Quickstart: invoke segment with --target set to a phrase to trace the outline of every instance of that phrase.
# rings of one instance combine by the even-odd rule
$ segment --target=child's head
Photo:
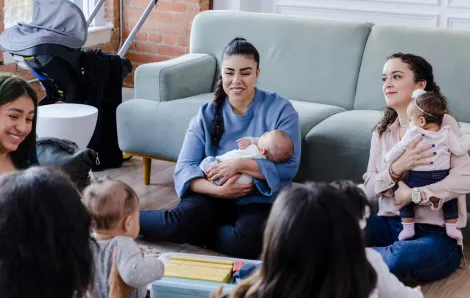
[[[2,242],[0,249],[0,287],[1,297],[36,297],[40,296],[55,297],[84,297],[93,279],[93,258],[89,238],[89,231],[92,219],[88,212],[81,202],[81,196],[67,175],[57,170],[43,167],[33,167],[26,170],[0,175],[0,238]]]
[[[85,189],[83,193],[83,197],[84,203],[92,215],[93,219],[93,232],[111,234],[114,236],[118,235],[127,236],[134,238],[138,236],[140,228],[139,221],[139,202],[138,197],[134,190],[126,184],[119,181],[109,179],[99,180],[94,182]]]
[[[262,154],[269,160],[276,163],[282,163],[288,161],[292,156],[294,151],[294,147],[292,142],[288,134],[280,130],[274,130],[267,132],[260,137],[258,141],[258,146]]]
[[[444,114],[448,113],[448,109],[447,102],[442,96],[437,93],[429,91],[424,91],[419,89],[414,91],[412,96],[414,99],[409,105],[407,110],[407,114],[410,120],[411,125],[421,127],[425,129],[426,125],[433,124],[441,125]]]
[[[253,297],[287,297],[291,298],[300,297],[368,297],[376,284],[376,274],[366,257],[363,236],[356,219],[345,201],[344,194],[334,187],[325,183],[308,183],[284,188],[276,199],[274,203],[265,228],[263,243],[263,249],[261,257],[262,263],[260,270],[238,288],[231,297]]]
[[[343,193],[346,200],[346,203],[356,218],[359,222],[361,229],[364,229],[366,225],[366,220],[369,216],[371,211],[371,205],[367,198],[365,192],[357,185],[354,182],[347,180],[338,181],[340,180],[329,183],[334,187]]]

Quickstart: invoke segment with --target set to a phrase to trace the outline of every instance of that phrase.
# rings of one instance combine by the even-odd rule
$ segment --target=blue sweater
[[[256,88],[256,94],[246,113],[242,115],[237,115],[233,112],[227,98],[223,104],[222,109],[224,133],[221,139],[219,148],[213,147],[211,141],[212,121],[214,117],[214,106],[213,102],[205,104],[201,107],[198,113],[191,121],[184,140],[178,159],[174,175],[175,187],[178,196],[183,199],[190,193],[189,186],[191,180],[200,177],[205,178],[204,174],[199,167],[200,162],[207,156],[217,156],[238,148],[236,140],[245,136],[259,137],[265,132],[277,129],[286,132],[290,137],[294,145],[294,153],[290,160],[285,163],[277,164],[265,159],[255,160],[265,180],[253,179],[256,189],[246,196],[234,200],[237,204],[260,203],[272,203],[282,187],[291,184],[299,168],[301,152],[301,139],[300,126],[298,114],[288,100],[276,94]]]

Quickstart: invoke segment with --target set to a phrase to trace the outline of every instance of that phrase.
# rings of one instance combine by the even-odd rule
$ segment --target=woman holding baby
[[[468,154],[451,156],[448,175],[440,181],[418,187],[409,187],[410,170],[424,167],[426,171],[431,170],[444,155],[438,144],[420,142],[430,133],[425,131],[411,143],[399,158],[390,163],[386,162],[386,155],[406,134],[413,116],[409,113],[417,109],[424,120],[426,115],[436,117],[436,111],[429,110],[423,103],[412,99],[413,91],[429,92],[441,99],[442,103],[446,108],[446,101],[434,79],[432,66],[422,57],[410,54],[397,53],[388,58],[383,70],[383,91],[387,106],[383,117],[379,122],[373,133],[368,169],[364,176],[366,190],[369,197],[378,198],[379,209],[378,215],[368,220],[367,229],[368,244],[380,253],[392,272],[400,279],[435,280],[448,276],[458,268],[462,260],[461,238],[455,230],[464,227],[466,222],[465,194],[470,193],[470,159]],[[445,221],[442,210],[443,204],[456,198],[458,202],[458,210],[455,221]],[[460,133],[459,123],[445,110],[439,120],[441,127],[449,127],[458,137]],[[415,202],[414,209],[414,218],[404,221],[398,216],[401,208]]]
[[[235,38],[225,48],[222,56],[221,75],[215,92],[213,101],[202,106],[197,114],[190,122],[178,160],[174,176],[176,192],[182,201],[172,210],[141,211],[140,220],[141,234],[156,240],[196,244],[210,248],[220,253],[243,258],[258,258],[261,251],[263,226],[269,214],[273,200],[282,187],[291,183],[299,168],[301,144],[300,127],[298,114],[288,100],[276,94],[259,89],[255,85],[260,73],[259,64],[259,53],[253,45],[242,38]],[[199,166],[205,158],[211,156],[219,156],[239,148],[237,141],[245,137],[260,138],[257,144],[263,157],[255,159],[241,158],[232,158],[209,166],[204,172]],[[271,149],[269,136],[260,139],[266,132],[275,130],[285,132],[294,146],[288,161],[275,162],[269,158]],[[242,175],[251,177],[252,182],[247,184],[236,183]]]

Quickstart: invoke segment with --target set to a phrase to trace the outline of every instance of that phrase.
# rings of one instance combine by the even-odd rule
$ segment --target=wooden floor
[[[143,180],[142,159],[134,157],[124,163],[120,169],[113,169],[95,173],[98,176],[106,176],[123,181],[133,187],[140,198],[141,202],[141,208],[145,210],[158,209],[169,209],[175,206],[179,200],[174,190],[173,180],[172,176],[174,171],[174,163],[153,160],[152,164],[151,185],[144,185]],[[470,298],[470,263],[466,267],[459,269],[450,277],[436,282],[431,283],[421,284],[423,292],[426,298]],[[152,253],[156,255],[166,252],[181,252],[212,255],[219,255],[215,252],[187,244],[180,245],[171,243],[148,243],[144,241],[139,241],[147,257],[152,257]],[[470,233],[470,229],[464,230],[465,242],[465,253],[467,261],[470,262]]]

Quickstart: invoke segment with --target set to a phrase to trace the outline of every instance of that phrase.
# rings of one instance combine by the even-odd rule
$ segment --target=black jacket
[[[118,106],[122,101],[122,90],[123,66],[121,58],[117,55],[102,52],[99,50],[90,50],[86,51],[82,51],[82,59],[81,64],[83,68],[84,76],[83,74],[84,85],[87,90],[88,98],[85,104],[95,106],[98,110],[98,117],[95,131],[88,147],[94,150],[98,155],[99,165],[94,165],[92,170],[97,171],[109,168],[116,168],[121,166],[123,161],[123,156],[118,144],[116,118],[116,110]]]

